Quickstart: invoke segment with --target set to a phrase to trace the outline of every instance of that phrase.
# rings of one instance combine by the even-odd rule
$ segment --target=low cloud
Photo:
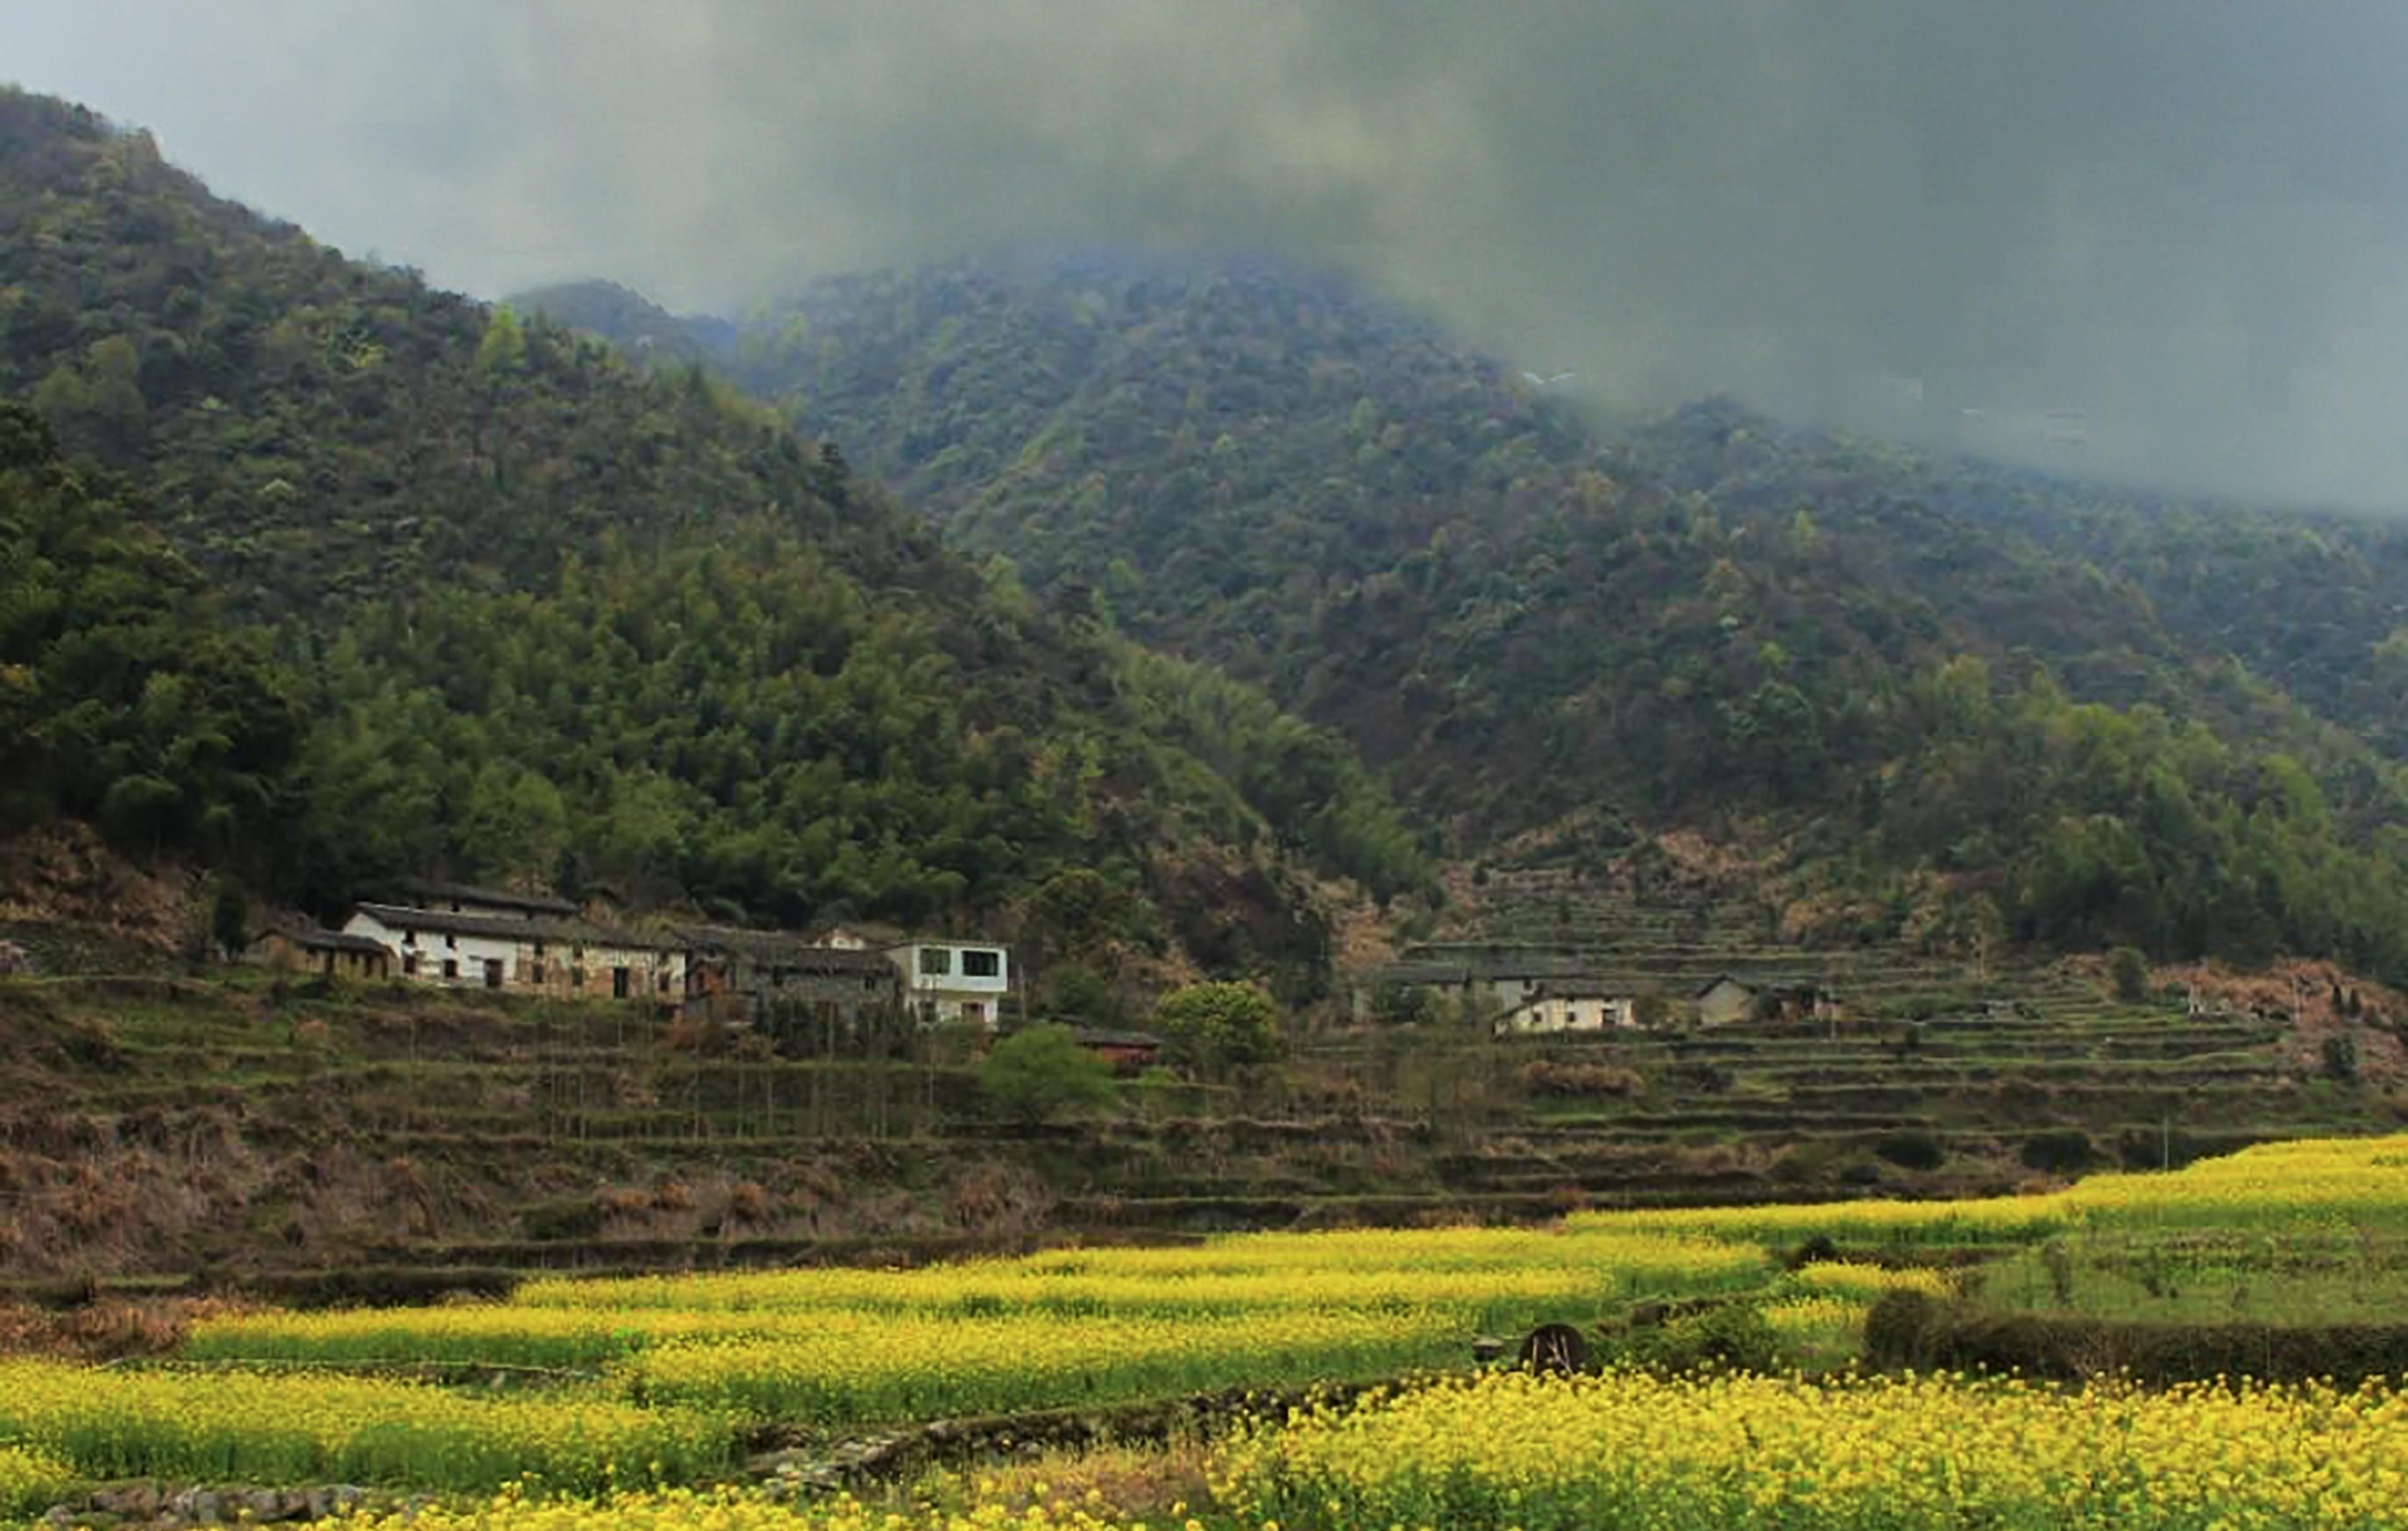
[[[2205,0],[1777,0],[1668,6],[1545,0],[1485,7],[1421,0],[894,0],[873,7],[822,0],[424,0],[408,7],[322,0],[84,0],[74,7],[2,0],[17,78],[159,131],[168,153],[223,189],[340,243],[489,295],[548,279],[610,275],[685,308],[741,308],[823,272],[1035,243],[1269,251],[1338,267],[1446,318],[1469,340],[1544,370],[1575,369],[1602,402],[1644,406],[1724,389],[1795,414],[2172,486],[2261,497],[2408,507],[2408,440],[2393,420],[2408,382],[2408,11],[2393,5]]]

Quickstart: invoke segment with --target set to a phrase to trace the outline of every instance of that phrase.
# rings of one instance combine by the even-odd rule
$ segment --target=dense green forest
[[[1471,847],[1547,823],[1606,824],[1601,851],[1634,830],[1699,827],[1757,856],[1795,924],[1824,935],[1978,950],[2008,937],[2079,946],[2131,941],[2164,955],[2321,952],[2408,976],[2408,785],[2399,761],[2408,541],[2390,526],[2161,502],[1784,426],[1712,400],[1605,436],[1507,369],[1340,285],[1264,267],[1090,257],[839,278],[743,322],[687,328],[694,353],[890,480],[967,551],[1009,557],[1032,591],[1136,637],[1225,668],[1346,737]],[[570,323],[658,337],[676,322],[613,289],[568,288],[535,300]]]
[[[365,883],[415,871],[510,879],[789,924],[837,912],[946,924],[1032,919],[1052,879],[1099,874],[1130,909],[1130,940],[1314,981],[1323,937],[1298,869],[1356,874],[1383,895],[1428,881],[1424,839],[1335,737],[1140,652],[1103,623],[1041,610],[1003,565],[984,570],[942,548],[837,457],[700,368],[643,369],[595,338],[428,289],[413,273],[366,266],[218,198],[160,159],[150,140],[57,101],[0,91],[0,694],[10,825],[62,812],[93,820],[130,850],[178,852],[233,870],[265,894],[329,906]]]

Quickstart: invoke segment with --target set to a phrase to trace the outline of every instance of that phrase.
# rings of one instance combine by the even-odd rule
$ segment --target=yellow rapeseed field
[[[899,1511],[870,1507],[846,1495],[807,1505],[783,1504],[738,1491],[628,1493],[602,1499],[536,1501],[510,1490],[468,1507],[425,1507],[406,1514],[354,1516],[344,1521],[345,1531],[1145,1531],[1145,1527],[1114,1519],[1097,1510],[1070,1506],[1010,1509],[993,1503],[956,1512],[930,1510]],[[1163,1531],[1181,1531],[1175,1523]]]
[[[774,1338],[673,1345],[643,1352],[626,1364],[636,1395],[732,1415],[842,1424],[1062,1407],[1251,1385],[1381,1376],[1464,1355],[1469,1336],[1458,1318],[1443,1312],[1356,1312],[1290,1309],[1252,1315],[1210,1319],[1127,1318],[1065,1320],[1048,1315],[983,1319],[836,1310],[812,1315],[809,1324]]]
[[[33,1448],[89,1479],[150,1476],[254,1483],[394,1482],[467,1490],[490,1489],[532,1472],[561,1487],[593,1491],[616,1485],[695,1481],[723,1471],[732,1463],[733,1433],[724,1420],[682,1409],[639,1409],[619,1400],[572,1395],[481,1398],[396,1381],[319,1376],[109,1370],[30,1360],[0,1360],[0,1438]]]
[[[1218,1469],[1218,1492],[1242,1523],[1289,1528],[1414,1527],[1575,1531],[1612,1525],[1721,1531],[1755,1526],[1856,1529],[1962,1525],[2051,1527],[2386,1527],[2408,1525],[2408,1400],[2387,1390],[2197,1385],[2152,1394],[2113,1384],[2078,1391],[1932,1377],[1820,1383],[1755,1377],[1662,1379],[1621,1372],[1562,1381],[1505,1372],[1297,1418],[1233,1444]]]
[[[542,1280],[523,1285],[512,1301],[528,1308],[714,1309],[869,1308],[966,1313],[1042,1310],[1075,1316],[1141,1313],[1187,1314],[1298,1308],[1518,1306],[1524,1299],[1747,1284],[1766,1269],[1761,1254],[1708,1238],[1602,1229],[1450,1228],[1235,1236],[1197,1247],[1057,1251],[1016,1260],[977,1261],[905,1270],[831,1268],[591,1281]]]
[[[1946,1272],[1824,1260],[1784,1271],[1775,1255],[1821,1236],[1844,1245],[2011,1244],[2147,1229],[2233,1229],[2281,1241],[2315,1228],[2408,1227],[2408,1138],[2273,1144],[2165,1175],[2108,1175],[2035,1197],[1577,1214],[1555,1226],[1240,1235],[1179,1248],[1071,1250],[906,1270],[820,1269],[530,1282],[507,1303],[375,1311],[224,1315],[196,1326],[185,1354],[225,1370],[97,1372],[44,1363],[0,1363],[0,1499],[38,1500],[63,1474],[288,1482],[340,1478],[481,1492],[532,1469],[543,1490],[451,1515],[579,1531],[604,1519],[752,1527],[884,1524],[858,1505],[794,1516],[755,1500],[652,1495],[591,1504],[537,1502],[547,1494],[703,1481],[726,1469],[739,1424],[767,1417],[827,1426],[1118,1401],[1225,1388],[1387,1376],[1465,1358],[1470,1337],[1551,1318],[1595,1325],[1645,1297],[1747,1293],[1792,1360],[1844,1361],[1871,1303],[1889,1290],[1952,1291]],[[1248,1438],[1229,1457],[1225,1481],[1249,1524],[1724,1525],[1916,1525],[1950,1495],[1977,1505],[1985,1524],[2384,1525],[2400,1493],[2400,1406],[2386,1394],[2266,1389],[2072,1393],[1927,1379],[1820,1384],[1754,1378],[1657,1380],[1620,1375],[1556,1386],[1504,1377],[1455,1384]],[[541,1391],[475,1397],[402,1382],[245,1368],[245,1364],[509,1364],[590,1374]],[[996,1512],[978,1524],[1025,1531],[1063,1523]]]

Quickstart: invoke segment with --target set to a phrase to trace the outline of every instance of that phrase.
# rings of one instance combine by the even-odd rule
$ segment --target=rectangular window
[[[624,999],[630,997],[631,988],[631,976],[629,968],[624,966],[617,966],[612,968],[612,991],[614,998]]]
[[[952,971],[952,953],[949,949],[936,948],[926,948],[920,951],[918,970],[924,976],[949,976]]]
[[[546,963],[538,956],[528,965],[528,980],[532,985],[540,986],[546,982]]]
[[[667,994],[671,989],[672,974],[666,966],[658,970],[656,986],[659,993]]]
[[[581,992],[585,985],[585,971],[581,965],[572,966],[570,972],[570,983],[573,989]]]
[[[996,951],[968,950],[962,952],[962,971],[965,976],[978,978],[995,978],[1000,974],[1002,953]]]
[[[498,958],[486,958],[483,964],[483,982],[487,989],[497,990],[504,986],[504,962]]]
[[[447,934],[445,937],[445,946],[447,950],[456,950],[456,937]]]
[[[419,954],[415,950],[405,950],[402,958],[402,971],[404,976],[414,977],[418,973]]]
[[[445,958],[442,963],[442,978],[447,980],[456,980],[459,975],[458,961],[452,958]]]

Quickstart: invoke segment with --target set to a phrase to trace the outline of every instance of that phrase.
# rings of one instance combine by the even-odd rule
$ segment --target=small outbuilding
[[[366,981],[385,981],[393,976],[393,954],[383,944],[366,937],[319,929],[297,931],[272,929],[260,934],[250,945],[248,955],[254,963],[280,970]]]
[[[1760,992],[1756,986],[1726,973],[1719,975],[1697,991],[1693,998],[1699,1023],[1710,1026],[1728,1024],[1749,1020],[1755,1015]]]
[[[1154,1033],[1082,1028],[1075,1033],[1076,1041],[1083,1048],[1111,1066],[1115,1072],[1124,1075],[1134,1075],[1155,1064],[1165,1044],[1163,1038]]]

